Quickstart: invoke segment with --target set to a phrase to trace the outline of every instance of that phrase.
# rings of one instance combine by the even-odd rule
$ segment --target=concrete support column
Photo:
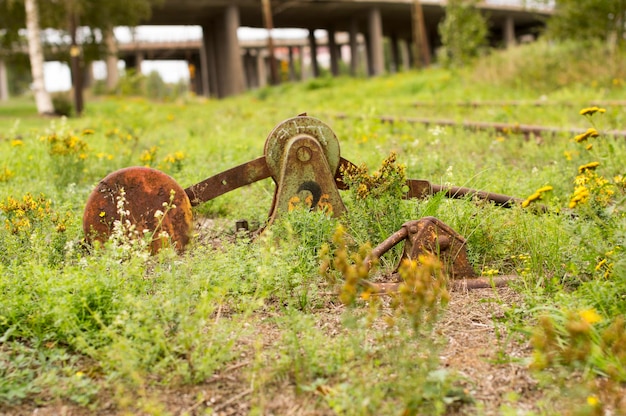
[[[297,80],[297,76],[296,72],[294,54],[294,47],[289,45],[288,50],[288,54],[289,62],[288,66],[289,72],[289,80],[291,81],[295,81]],[[302,51],[300,47],[299,49],[299,55],[303,54],[302,53]]]
[[[202,65],[200,55],[197,55],[188,55],[186,59],[189,77],[189,87],[192,92],[197,95],[202,95],[204,87],[201,72],[201,67]]]
[[[310,29],[308,35],[310,51],[311,66],[312,72],[313,77],[316,78],[320,76],[320,72],[317,57],[317,45],[315,36],[314,29]]]
[[[6,65],[4,60],[0,59],[0,101],[8,100],[9,96],[8,83],[8,78]]]
[[[135,69],[137,74],[141,74],[142,72],[142,65],[144,58],[144,57],[143,53],[139,52],[136,52],[135,55],[134,65],[134,69]]]
[[[358,72],[359,62],[358,39],[358,23],[356,19],[352,19],[350,26],[349,36],[350,58],[350,72],[352,76],[356,76]]]
[[[515,26],[513,17],[509,15],[506,18],[504,22],[503,32],[505,45],[507,48],[510,47],[515,46],[516,43]]]
[[[239,8],[235,5],[228,5],[224,13],[223,18],[219,21],[217,26],[219,31],[216,41],[216,45],[218,50],[219,74],[218,97],[224,97],[239,94],[245,92],[245,83],[241,52],[237,32],[240,23],[239,14]]]
[[[218,53],[216,43],[216,39],[217,25],[213,23],[211,26],[203,26],[203,46],[207,61],[208,85],[208,93],[212,96],[219,97],[219,80],[218,76],[219,72],[218,61]]]
[[[379,8],[375,7],[369,10],[368,23],[369,47],[368,51],[370,56],[371,66],[369,73],[374,76],[380,75],[384,73],[384,53],[383,46],[382,23],[381,13]]]
[[[261,88],[267,86],[268,82],[268,73],[267,66],[265,58],[265,55],[262,50],[257,50],[256,63],[257,67],[257,71],[258,87]]]
[[[201,85],[201,89],[196,93],[203,95],[201,96],[209,97],[211,93],[210,84],[210,71],[209,66],[214,62],[210,62],[207,51],[208,49],[207,47],[208,37],[206,34],[209,28],[205,26],[202,27],[203,35],[203,41],[199,51],[199,62],[198,75],[200,79]]]
[[[300,50],[299,62],[300,64],[300,79],[303,81],[312,77],[310,66],[307,66],[305,60],[305,55],[308,53],[310,56],[310,47],[301,47]]]
[[[400,72],[401,64],[400,59],[399,40],[396,34],[393,34],[390,39],[391,47],[391,54],[392,64],[390,67],[391,72],[394,73]]]
[[[403,70],[406,71],[410,69],[411,67],[410,50],[409,46],[410,42],[405,40],[401,40],[399,44],[400,54],[400,58],[402,65]]]
[[[253,89],[258,87],[258,83],[256,67],[256,57],[252,53],[250,49],[247,49],[244,54],[243,59],[243,63],[246,81],[247,89]]]
[[[336,41],[335,36],[335,31],[333,27],[329,27],[327,31],[328,41],[328,45],[330,60],[330,66],[331,74],[335,77],[339,75],[339,52]]]

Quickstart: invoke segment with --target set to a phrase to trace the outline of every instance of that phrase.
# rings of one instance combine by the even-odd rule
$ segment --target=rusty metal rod
[[[588,129],[582,128],[565,129],[554,127],[534,125],[500,123],[486,122],[464,121],[460,122],[447,119],[431,119],[410,117],[388,116],[372,116],[382,122],[389,123],[406,122],[404,123],[457,127],[461,127],[472,130],[492,130],[507,134],[512,133],[523,134],[526,138],[531,135],[538,136],[546,135],[567,134],[573,136],[584,133]],[[604,135],[622,138],[626,138],[626,131],[622,130],[608,130],[608,131],[599,132]],[[352,116],[340,113],[332,116],[338,119],[359,118],[363,119],[363,116]]]
[[[580,103],[568,101],[526,100],[505,101],[493,100],[486,100],[484,101],[468,101],[446,102],[430,102],[422,101],[414,102],[412,106],[419,107],[439,107],[444,106],[475,107],[494,107],[517,106],[562,106],[573,107],[580,106]],[[606,101],[593,101],[588,103],[589,106],[608,107],[622,107],[626,106],[626,100],[610,100]]]
[[[196,206],[238,188],[270,177],[271,173],[267,165],[265,157],[263,156],[220,173],[204,180],[185,189],[192,206]]]
[[[364,263],[370,271],[372,263],[375,259],[378,259],[384,254],[399,243],[407,238],[408,234],[407,228],[403,227],[394,233],[373,249],[367,257],[365,258]]]
[[[511,275],[501,275],[503,276],[487,277],[482,277],[460,280],[448,280],[448,288],[452,291],[460,291],[465,292],[470,290],[491,288],[494,287],[502,287],[507,286],[509,282],[515,280],[519,276]],[[378,295],[388,295],[397,292],[402,282],[380,283],[375,283],[367,281],[361,281],[360,284],[371,292],[371,294]]]

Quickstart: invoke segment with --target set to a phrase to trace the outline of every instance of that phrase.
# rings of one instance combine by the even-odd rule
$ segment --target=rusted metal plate
[[[304,115],[300,115],[286,120],[275,127],[268,136],[265,143],[264,152],[269,169],[274,180],[278,183],[280,178],[283,161],[286,156],[286,150],[287,144],[293,137],[304,134],[314,138],[320,145],[332,175],[336,174],[340,161],[340,154],[339,143],[335,134],[329,126],[315,118]]]
[[[329,166],[322,147],[318,140],[306,134],[302,134],[294,136],[286,143],[279,179],[272,211],[270,215],[270,223],[282,213],[287,212],[299,206],[303,206],[311,210],[322,210],[333,216],[339,216],[345,212],[345,208],[336,185],[334,175]]]
[[[170,177],[164,173],[154,169],[143,167],[129,167],[112,173],[100,181],[88,198],[83,217],[83,229],[88,242],[105,241],[111,236],[117,220],[134,226],[141,237],[145,229],[153,235],[151,247],[154,254],[170,240],[178,251],[182,251],[189,241],[192,227],[192,214],[190,201],[184,190]],[[169,239],[159,235],[164,232],[168,235]]]
[[[476,277],[474,270],[470,264],[467,256],[465,239],[458,233],[446,224],[434,217],[425,217],[419,220],[407,222],[403,226],[407,231],[406,243],[404,249],[403,258],[418,259],[419,256],[428,253],[433,254],[441,260],[447,274],[453,278],[470,277]]]
[[[192,206],[196,206],[238,188],[270,177],[270,171],[267,165],[265,156],[263,156],[215,175],[185,189]]]

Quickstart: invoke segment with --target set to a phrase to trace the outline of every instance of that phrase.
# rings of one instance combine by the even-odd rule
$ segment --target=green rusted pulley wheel
[[[264,150],[267,165],[275,181],[278,182],[280,177],[280,170],[283,165],[288,142],[298,136],[305,135],[312,137],[320,144],[332,173],[335,174],[339,166],[340,160],[340,151],[338,139],[330,127],[318,119],[304,115],[300,115],[286,120],[279,124],[271,131],[266,140]]]

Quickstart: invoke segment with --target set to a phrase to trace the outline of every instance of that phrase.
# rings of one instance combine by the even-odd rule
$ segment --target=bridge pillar
[[[395,32],[390,39],[391,53],[391,57],[392,63],[390,66],[390,72],[395,73],[400,72],[401,65],[400,58],[399,40]]]
[[[358,56],[359,58],[358,49],[358,43],[357,39],[358,35],[358,21],[353,18],[350,24],[349,37],[350,59],[350,72],[351,76],[356,76],[358,67]]]
[[[242,93],[246,90],[246,84],[243,65],[243,60],[237,34],[237,30],[239,26],[239,8],[235,5],[228,5],[225,10],[223,15],[219,18],[202,26],[203,32],[203,47],[207,69],[205,77],[208,82],[208,92],[221,98]]]
[[[256,65],[257,71],[258,87],[261,88],[267,85],[267,72],[265,57],[262,49],[257,50]]]
[[[312,74],[314,78],[320,77],[320,72],[317,57],[317,45],[315,36],[314,29],[309,29],[308,39],[309,39],[310,54]]]
[[[515,46],[516,42],[515,27],[513,16],[510,15],[506,17],[504,22],[503,33],[504,41],[506,48],[510,47]]]
[[[4,60],[0,59],[0,101],[8,100],[9,97],[8,82],[7,68]]]
[[[127,70],[134,69],[139,75],[141,72],[141,66],[143,61],[144,55],[140,52],[136,52],[135,54],[128,57],[124,59],[125,65],[125,69]]]
[[[327,28],[328,46],[330,60],[330,66],[331,74],[335,77],[339,75],[339,52],[336,41],[335,35],[335,31],[333,27]]]
[[[227,6],[223,16],[217,23],[218,31],[216,38],[219,71],[218,76],[219,81],[218,90],[218,95],[220,98],[245,92],[245,83],[241,52],[237,32],[240,23],[239,10],[235,4]]]
[[[410,51],[409,44],[407,40],[401,40],[399,44],[400,52],[400,58],[402,65],[403,70],[406,71],[410,69],[411,67]]]
[[[384,55],[383,46],[382,23],[381,13],[379,8],[374,7],[370,9],[368,17],[368,28],[369,48],[368,50],[370,59],[369,59],[371,66],[369,70],[369,75],[376,76],[384,73]]]
[[[188,53],[185,60],[187,64],[189,79],[189,90],[197,95],[202,95],[204,90],[204,86],[202,77],[202,73],[201,66],[202,68],[201,56],[198,54],[192,54]]]
[[[256,57],[252,55],[251,49],[247,49],[243,56],[243,63],[247,89],[253,89],[258,87],[257,73],[256,68]]]
[[[203,36],[199,51],[199,68],[197,69],[198,75],[200,81],[201,87],[197,92],[197,94],[207,97],[211,96],[210,95],[209,72],[209,60],[208,60],[205,36],[205,28],[203,25],[202,30]]]
[[[203,25],[202,28],[203,39],[201,51],[201,60],[205,63],[202,70],[203,84],[203,94],[206,96],[219,96],[218,81],[218,65],[217,48],[215,44],[216,40],[215,29],[216,29],[214,24],[212,25]]]
[[[289,80],[292,81],[296,81],[297,79],[295,64],[294,50],[294,46],[289,46],[288,48],[289,64]],[[302,48],[299,48],[299,54],[301,57],[302,53]]]

